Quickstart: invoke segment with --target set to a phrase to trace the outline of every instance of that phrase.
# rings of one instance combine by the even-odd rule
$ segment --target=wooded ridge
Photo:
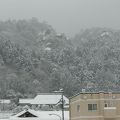
[[[64,88],[65,95],[70,96],[79,92],[84,88],[88,91],[119,91],[120,89],[119,84],[120,86],[120,31],[104,28],[93,28],[80,31],[74,38],[67,38],[64,33],[58,34],[51,26],[44,22],[40,22],[35,18],[28,20],[15,20],[1,21],[0,24],[0,98],[12,98],[17,96],[23,98],[31,97],[35,96],[39,92],[51,92],[59,89],[60,88]]]

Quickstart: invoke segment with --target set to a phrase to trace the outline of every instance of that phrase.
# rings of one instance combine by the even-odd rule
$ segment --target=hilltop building
[[[86,91],[82,92],[70,98],[70,120],[120,120],[120,92],[91,92],[93,93],[89,92],[84,92]]]

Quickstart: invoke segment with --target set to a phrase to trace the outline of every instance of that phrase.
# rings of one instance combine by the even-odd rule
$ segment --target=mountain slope
[[[81,91],[82,89],[86,89],[88,91],[97,91],[102,90],[106,91],[115,90],[113,91],[119,90],[120,80],[120,31],[104,28],[97,28],[89,29],[85,30],[78,34],[72,39],[67,39],[64,33],[60,34],[56,33],[52,27],[46,23],[41,23],[36,19],[34,18],[30,20],[25,20],[11,21],[11,20],[3,22],[2,20],[0,23],[0,98],[28,97],[32,97],[38,92],[51,92],[59,89],[60,88],[64,88],[64,91],[67,96],[70,96]]]

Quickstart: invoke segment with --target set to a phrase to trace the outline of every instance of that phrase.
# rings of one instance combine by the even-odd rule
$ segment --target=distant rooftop
[[[0,103],[4,103],[9,104],[11,101],[7,99],[0,99]]]
[[[31,103],[33,99],[19,99],[19,103],[26,104],[24,103],[30,104]]]

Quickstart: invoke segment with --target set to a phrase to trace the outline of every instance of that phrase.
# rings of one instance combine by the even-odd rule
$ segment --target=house
[[[9,120],[38,120],[36,119],[41,120],[58,120],[62,119],[62,115],[61,111],[37,111],[29,109],[25,109],[27,110],[24,110],[19,113],[15,115],[11,116]],[[64,113],[64,118],[65,120],[69,120],[69,113],[70,112],[66,111]]]
[[[120,92],[84,92],[86,91],[82,92],[70,98],[70,119],[73,120],[120,120]]]
[[[57,93],[40,93],[31,101],[31,105],[37,107],[41,108],[39,109],[44,109],[49,110],[52,109],[50,110],[55,109],[60,109],[58,107],[61,103],[61,94]],[[67,110],[69,106],[69,99],[67,97],[63,96],[64,102],[64,109],[66,109]]]
[[[30,110],[26,109],[22,111],[17,114],[10,117],[10,119],[21,119],[28,118],[32,118],[35,119],[33,118],[37,119],[38,117],[37,111],[36,113],[34,110],[32,110],[28,109]]]
[[[23,106],[27,105],[31,107],[32,109],[39,110],[48,110],[46,111],[51,110],[60,110],[61,104],[61,99],[62,97],[60,93],[39,93],[35,98],[31,99],[19,99],[19,105]],[[64,109],[67,110],[68,110],[69,106],[69,99],[67,97],[63,96],[64,102]]]

